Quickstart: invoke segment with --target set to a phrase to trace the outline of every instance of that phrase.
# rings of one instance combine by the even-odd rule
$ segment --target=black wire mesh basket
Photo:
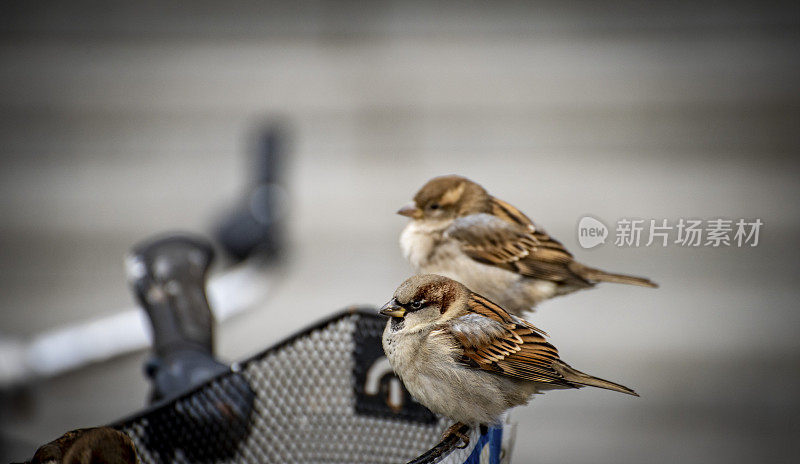
[[[491,428],[485,435],[476,430],[470,430],[470,446],[460,450],[453,441],[439,441],[442,432],[449,424],[413,400],[393,373],[383,353],[380,340],[385,321],[370,310],[354,308],[338,314],[292,336],[248,360],[232,365],[230,370],[177,397],[163,400],[142,412],[111,425],[130,436],[136,446],[141,464],[172,463],[406,463],[508,463],[509,441],[502,428]]]

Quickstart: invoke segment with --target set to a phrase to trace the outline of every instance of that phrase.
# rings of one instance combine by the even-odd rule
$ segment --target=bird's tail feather
[[[552,365],[562,377],[569,382],[583,386],[589,386],[601,388],[619,392],[635,396],[639,396],[635,391],[622,385],[586,374],[573,368],[565,363],[561,362],[556,362]]]
[[[627,284],[653,288],[658,288],[658,284],[646,278],[620,274],[611,273],[583,265],[579,263],[573,262],[570,269],[584,279],[593,282],[607,282]]]

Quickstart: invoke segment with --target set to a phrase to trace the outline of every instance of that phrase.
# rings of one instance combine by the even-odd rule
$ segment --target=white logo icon
[[[608,228],[599,220],[589,216],[586,216],[581,218],[578,224],[578,242],[582,248],[589,249],[605,243],[606,239],[608,236]]]

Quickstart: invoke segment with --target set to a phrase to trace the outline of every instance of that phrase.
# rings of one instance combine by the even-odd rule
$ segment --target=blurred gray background
[[[0,332],[21,338],[132,306],[121,259],[131,245],[153,233],[176,228],[205,232],[242,191],[254,132],[264,121],[284,121],[291,137],[288,167],[290,248],[281,279],[266,302],[218,327],[218,352],[230,361],[256,352],[290,332],[352,303],[382,304],[410,270],[396,244],[405,219],[393,214],[430,176],[463,173],[526,212],[587,263],[610,270],[649,276],[663,285],[658,291],[612,284],[544,304],[533,318],[573,366],[636,388],[641,399],[590,390],[548,393],[514,414],[519,423],[515,460],[522,463],[677,463],[796,462],[800,383],[800,312],[797,307],[800,122],[800,25],[797,2],[496,2],[197,2],[191,7],[140,1],[127,5],[98,2],[4,2],[0,22]],[[141,408],[148,390],[140,369],[145,353],[136,353],[40,382],[6,402],[0,425],[4,461],[27,458],[38,445],[70,429],[110,421]],[[586,213],[612,224],[619,218],[760,218],[765,224],[756,248],[619,248],[609,245],[582,251],[576,241],[576,223]]]

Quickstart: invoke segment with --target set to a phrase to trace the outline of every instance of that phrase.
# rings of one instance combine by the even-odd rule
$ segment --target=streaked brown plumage
[[[543,300],[593,286],[600,282],[614,282],[650,287],[658,286],[647,278],[610,273],[589,267],[575,261],[572,254],[558,241],[551,237],[514,206],[489,194],[478,184],[461,176],[451,175],[433,178],[419,190],[412,203],[397,212],[413,219],[402,233],[400,242],[405,255],[417,272],[441,274],[458,280],[474,291],[486,295],[515,314],[521,315]]]
[[[62,464],[135,464],[138,460],[134,444],[126,434],[108,427],[78,429],[67,432],[57,439],[40,447],[36,452],[30,462],[32,464],[48,464],[53,463]]]
[[[421,403],[433,411],[467,425],[492,424],[498,422],[505,410],[527,403],[532,395],[547,390],[593,386],[638,396],[634,391],[621,385],[580,372],[561,360],[556,348],[546,341],[544,332],[452,279],[436,275],[419,275],[406,280],[396,291],[393,298],[381,309],[381,313],[391,317],[383,333],[383,347],[390,364],[414,397]]]

